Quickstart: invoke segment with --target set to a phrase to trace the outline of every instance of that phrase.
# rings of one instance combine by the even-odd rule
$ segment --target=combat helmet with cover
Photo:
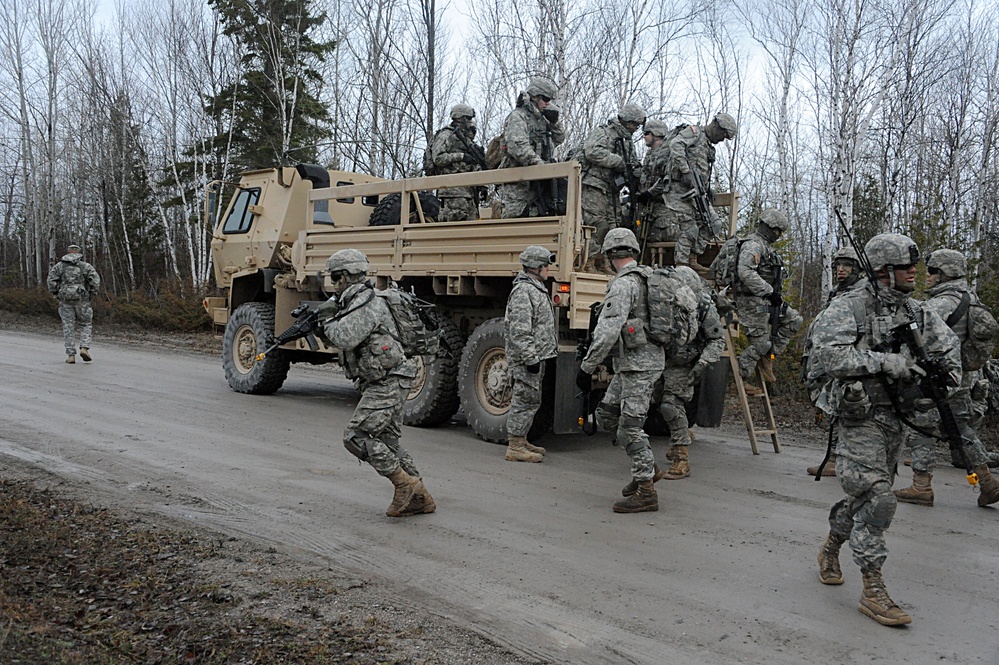
[[[647,119],[644,124],[644,131],[662,139],[670,133],[670,128],[664,121],[657,119]]]
[[[874,236],[866,244],[864,250],[871,267],[875,272],[889,267],[914,265],[920,261],[920,255],[918,246],[914,240],[907,236],[901,234],[883,233]]]
[[[832,259],[834,263],[841,260],[846,260],[853,261],[859,268],[859,258],[856,251],[850,246],[845,246],[839,248],[833,255]]]
[[[336,252],[327,260],[326,265],[327,269],[331,276],[338,273],[343,273],[351,275],[362,275],[367,273],[369,268],[368,259],[364,253],[356,249],[348,248]]]
[[[549,265],[555,263],[555,254],[543,246],[537,245],[531,245],[521,252],[519,256],[519,260],[522,265],[528,268],[539,269]]]
[[[772,229],[779,230],[783,233],[787,233],[790,227],[788,217],[782,212],[774,208],[767,208],[760,213],[759,223],[764,224]]]
[[[636,257],[641,251],[640,246],[634,234],[631,230],[624,228],[615,228],[608,231],[605,237],[600,251],[605,254],[615,252],[622,252],[626,249],[632,251]]]
[[[454,105],[451,109],[450,114],[451,120],[458,120],[465,117],[470,118],[475,118],[476,112],[471,106],[461,103]]]
[[[645,110],[639,105],[632,103],[625,103],[619,110],[618,115],[618,119],[622,124],[631,123],[641,125],[645,123],[647,115]]]
[[[938,249],[928,254],[925,260],[926,266],[928,270],[938,270],[948,277],[955,278],[965,277],[967,273],[966,264],[966,260],[963,254],[957,251],[949,249]]]
[[[732,115],[723,112],[719,112],[714,117],[713,122],[717,124],[719,128],[724,131],[728,139],[736,138],[738,131],[738,123]]]
[[[538,76],[531,79],[526,91],[532,97],[540,96],[548,98],[549,100],[554,99],[557,95],[558,89],[554,82],[547,78],[542,76]]]

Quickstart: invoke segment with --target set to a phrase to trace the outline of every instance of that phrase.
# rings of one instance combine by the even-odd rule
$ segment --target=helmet
[[[616,249],[626,248],[633,251],[637,254],[641,251],[639,244],[634,234],[631,230],[623,228],[615,228],[608,231],[605,237],[601,250],[602,253],[606,253]]]
[[[521,264],[525,267],[539,269],[551,264],[555,262],[556,256],[543,246],[537,245],[531,245],[521,252],[519,259]]]
[[[451,120],[457,120],[464,117],[473,118],[476,116],[475,111],[471,106],[464,104],[457,104],[451,108],[450,114]]]
[[[646,113],[644,109],[636,104],[631,103],[627,103],[620,108],[618,114],[618,118],[621,123],[634,123],[640,125],[644,124],[646,120]]]
[[[726,113],[721,112],[716,114],[713,121],[726,133],[728,139],[734,138],[738,132],[738,124],[734,117]]]
[[[932,252],[926,257],[925,261],[927,269],[937,269],[948,277],[955,278],[963,277],[967,275],[965,255],[957,251],[949,249],[939,249]]]
[[[700,293],[702,288],[702,281],[700,277],[693,269],[686,265],[680,265],[675,267],[675,275],[680,278],[686,286],[690,288],[695,294],[695,295]]]
[[[327,269],[331,274],[336,273],[346,273],[354,275],[366,274],[369,266],[367,256],[361,251],[354,249],[344,249],[336,252],[326,262]]]
[[[69,252],[80,252],[83,250],[82,249],[79,245],[75,244],[70,244],[67,248],[68,253]]]
[[[845,246],[838,249],[834,254],[832,258],[834,263],[839,260],[850,260],[856,262],[859,266],[859,258],[855,250],[849,246]]]
[[[769,208],[762,211],[759,220],[759,224],[764,224],[773,229],[778,229],[783,233],[787,233],[790,227],[789,221],[786,215],[777,209]]]
[[[869,240],[865,246],[864,251],[871,265],[872,270],[877,271],[889,266],[898,266],[916,264],[919,260],[920,256],[918,247],[914,240],[905,235],[888,233],[883,233],[875,236]]]
[[[526,90],[530,96],[543,96],[553,100],[557,96],[558,88],[549,78],[539,76],[532,78]]]
[[[647,119],[644,124],[644,131],[653,134],[653,135],[661,138],[666,136],[669,132],[669,128],[665,122],[657,119]]]

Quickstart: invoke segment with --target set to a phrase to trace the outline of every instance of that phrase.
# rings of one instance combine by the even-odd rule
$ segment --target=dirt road
[[[911,628],[885,629],[857,612],[860,570],[844,555],[845,586],[827,587],[818,584],[815,559],[829,507],[841,496],[836,481],[813,482],[802,470],[816,459],[815,449],[785,443],[784,452],[752,456],[743,432],[705,430],[691,451],[693,475],[684,481],[658,483],[661,512],[616,516],[609,508],[628,478],[627,456],[600,435],[560,437],[543,441],[550,453],[543,464],[507,464],[499,446],[481,442],[461,425],[425,430],[407,428],[404,438],[439,506],[435,515],[402,520],[384,517],[392,487],[344,451],[339,439],[356,397],[348,383],[327,369],[294,367],[284,388],[274,396],[256,397],[230,392],[217,359],[192,353],[97,344],[93,364],[64,365],[59,339],[0,330],[0,455],[42,467],[111,500],[232,533],[309,557],[321,556],[340,569],[393,582],[408,601],[484,634],[524,657],[560,663],[995,663],[999,662],[999,535],[996,509],[979,509],[959,470],[946,466],[935,477],[938,505],[930,509],[901,505],[888,538],[891,555],[884,571],[893,597],[915,617]]]

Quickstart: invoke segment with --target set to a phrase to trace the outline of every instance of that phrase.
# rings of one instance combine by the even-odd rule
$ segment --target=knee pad
[[[897,500],[895,496],[882,482],[874,487],[876,493],[870,498],[867,504],[864,517],[865,522],[874,527],[881,529],[886,529],[890,524],[896,511],[897,505]]]
[[[594,415],[598,425],[607,432],[612,429],[616,429],[616,424],[620,416],[620,409],[619,405],[608,404],[601,402],[594,411]]]
[[[371,451],[370,446],[371,440],[367,433],[357,430],[347,430],[344,435],[343,443],[345,448],[353,455],[362,461],[366,461],[369,457]]]
[[[669,402],[662,402],[659,407],[659,411],[665,421],[669,423],[673,421],[679,417],[680,413],[676,406]]]

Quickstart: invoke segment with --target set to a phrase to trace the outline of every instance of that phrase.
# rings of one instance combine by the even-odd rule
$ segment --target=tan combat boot
[[[699,276],[707,278],[711,276],[710,268],[704,266],[698,262],[697,257],[691,257],[687,265],[696,272]]]
[[[65,363],[70,364],[75,364],[76,360],[75,354],[68,354]]]
[[[653,484],[653,480],[638,481],[636,492],[628,497],[617,502],[613,506],[614,513],[633,513],[658,511],[659,504],[657,494]]]
[[[537,446],[527,441],[525,436],[525,448],[530,452],[536,453],[544,456],[546,453],[546,449],[543,447]]]
[[[777,379],[773,371],[773,361],[768,353],[767,355],[762,356],[758,363],[758,368],[763,379],[771,383],[776,383]]]
[[[407,507],[402,510],[400,516],[409,516],[419,514],[427,514],[435,512],[436,508],[436,504],[424,485],[421,479],[417,479],[418,481],[414,491],[412,499]]]
[[[639,482],[633,479],[622,490],[622,496],[627,497],[631,496],[637,492],[638,488]],[[652,482],[655,483],[662,479],[665,475],[667,473],[659,468],[658,464],[654,464],[654,474]]]
[[[977,502],[979,506],[985,506],[994,503],[999,502],[999,482],[990,472],[988,466],[983,464],[972,471],[978,476],[980,492]]]
[[[526,447],[527,441],[525,437],[521,436],[510,436],[508,439],[508,447],[505,456],[505,460],[509,461],[532,462],[536,463],[543,461],[543,456],[538,453],[532,452]]]
[[[89,349],[86,347],[80,347],[80,355],[82,359],[86,362],[91,362],[92,358],[89,353]]]
[[[745,381],[743,385],[746,396],[761,396],[765,393],[762,388]]]
[[[842,545],[845,541],[834,534],[830,532],[823,542],[818,555],[819,575],[819,580],[822,584],[831,585],[839,585],[843,584],[843,578],[839,560],[839,552]]]
[[[821,477],[835,477],[836,473],[835,468],[837,455],[834,453],[830,455],[829,459],[823,469]],[[818,471],[818,465],[809,467],[805,470],[809,475],[814,477]]]
[[[898,606],[894,602],[889,596],[880,569],[862,573],[864,587],[857,610],[883,625],[893,626],[909,624],[913,621],[910,616]]]
[[[390,517],[400,517],[408,513],[405,512],[408,508],[418,487],[422,486],[422,482],[417,478],[410,475],[401,468],[400,468],[388,477],[395,487],[395,492],[392,502],[386,511],[386,515]]]
[[[690,469],[688,459],[688,445],[673,445],[670,450],[671,454],[669,457],[672,461],[671,467],[666,471],[665,478],[669,480],[675,480],[689,477],[690,473]]]
[[[926,506],[932,506],[934,501],[934,494],[931,485],[932,474],[928,473],[922,473],[914,470],[912,486],[910,487],[892,491],[899,501],[912,504]]]

